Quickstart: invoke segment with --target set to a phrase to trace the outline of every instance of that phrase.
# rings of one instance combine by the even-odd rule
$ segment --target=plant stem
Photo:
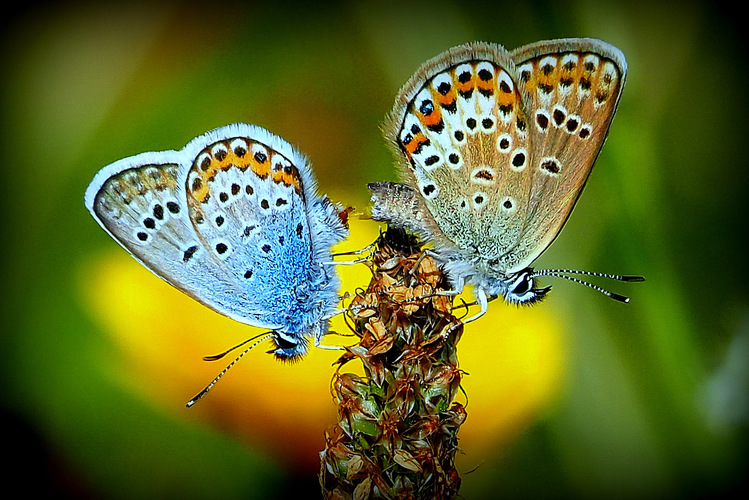
[[[452,315],[452,298],[435,293],[444,290],[445,277],[431,257],[423,255],[414,238],[399,230],[390,229],[380,237],[376,250],[367,262],[373,274],[369,287],[354,296],[347,314],[358,340],[338,361],[339,366],[332,379],[332,392],[338,408],[339,423],[326,433],[326,448],[321,453],[320,481],[324,498],[386,498],[442,499],[455,497],[462,480],[453,464],[458,447],[457,433],[467,414],[462,404],[454,401],[459,390],[462,373],[458,367],[457,344],[463,330],[462,324]],[[364,376],[341,372],[345,364],[357,359],[363,364]]]

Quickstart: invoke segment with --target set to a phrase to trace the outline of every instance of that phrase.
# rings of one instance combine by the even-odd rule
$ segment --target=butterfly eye
[[[286,338],[281,335],[275,335],[273,338],[278,347],[278,348],[286,350],[291,350],[297,347],[298,343],[292,341]]]
[[[282,360],[293,361],[299,359],[306,354],[308,347],[307,342],[299,339],[290,334],[278,331],[273,334],[272,338],[276,348],[267,352],[274,354],[278,360]]]
[[[518,279],[515,283],[511,293],[518,296],[521,296],[532,290],[533,286],[533,280],[530,273],[524,272]]]

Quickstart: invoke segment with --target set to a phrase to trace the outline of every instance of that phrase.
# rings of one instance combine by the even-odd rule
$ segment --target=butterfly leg
[[[379,241],[379,238],[362,249],[346,252],[337,253],[333,254],[334,257],[338,256],[351,255],[358,255],[371,251],[371,249],[377,245]]]
[[[327,350],[345,350],[345,347],[341,346],[325,345],[321,344],[321,340],[323,339],[319,336],[315,336],[314,343],[315,347]]]
[[[327,331],[320,331],[314,335],[314,343],[315,347],[328,350],[343,350],[346,348],[343,346],[335,346],[325,345],[321,344],[322,338],[326,335]],[[344,313],[349,310],[345,308],[337,310],[331,314],[327,315],[324,319],[326,322],[334,317]],[[342,335],[337,333],[336,333],[336,335]]]
[[[474,288],[474,293],[477,303],[481,309],[477,314],[463,321],[463,324],[465,324],[476,320],[483,316],[488,310],[488,303],[490,299],[486,294],[483,288],[479,287]]]
[[[467,324],[480,318],[488,311],[488,302],[496,298],[488,296],[482,287],[475,287],[474,292],[476,302],[482,309],[475,315],[465,320],[459,321],[444,331],[443,336],[446,337],[450,335],[458,326]],[[442,292],[437,292],[437,294],[449,296],[455,296],[461,294],[465,285],[464,279],[461,276],[458,280],[456,289]]]
[[[371,252],[372,248],[376,246],[379,242],[379,238],[362,249],[346,252],[336,253],[331,256],[336,257],[350,255],[359,255]],[[336,265],[352,265],[360,263],[368,260],[370,256],[369,256],[349,261],[332,261],[324,262],[321,264]]]
[[[367,261],[370,258],[368,257],[361,258],[349,261],[329,261],[320,263],[323,265],[353,265]],[[336,256],[345,255],[351,255],[356,253],[354,252],[347,252],[349,253],[336,254]]]
[[[409,271],[396,284],[402,284],[405,280],[406,277],[413,278],[416,274],[423,260],[427,257],[431,257],[439,262],[441,259],[440,255],[428,249],[423,251]],[[462,292],[458,292],[453,295],[457,295]]]

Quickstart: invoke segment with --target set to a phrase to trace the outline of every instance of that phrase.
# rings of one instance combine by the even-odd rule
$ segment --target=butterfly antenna
[[[273,332],[263,332],[242,342],[219,354],[203,356],[203,361],[215,361],[220,359],[224,357],[231,352],[250,342],[265,336]]]
[[[541,270],[533,274],[536,276],[552,275],[550,273],[560,274],[559,273],[583,275],[606,278],[624,282],[644,282],[645,280],[644,276],[634,275],[620,275],[605,273],[567,269],[549,269],[545,270]]]
[[[532,277],[538,277],[545,276],[561,278],[589,287],[613,299],[627,304],[630,300],[628,297],[612,292],[594,284],[562,273],[583,275],[607,278],[625,282],[641,282],[646,280],[643,276],[621,275],[564,269],[547,269],[533,273]]]
[[[246,349],[238,356],[222,371],[216,376],[214,380],[186,404],[187,407],[191,407],[199,400],[207,394],[208,392],[223,376],[227,372],[246,354],[260,343],[272,337],[273,332],[265,333],[251,338],[221,354],[213,356],[206,356],[204,360],[215,360],[219,359],[228,353],[252,340],[258,339]]]

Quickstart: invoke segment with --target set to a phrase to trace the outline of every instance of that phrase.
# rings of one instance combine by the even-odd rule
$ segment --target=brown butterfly
[[[540,276],[560,277],[584,284],[626,303],[629,299],[565,274],[582,274],[628,281],[644,281],[640,276],[624,276],[560,269],[535,271],[530,267],[559,234],[580,195],[608,133],[626,78],[627,66],[623,54],[613,46],[595,39],[563,39],[533,43],[510,52],[496,44],[472,43],[454,47],[423,64],[401,89],[385,126],[385,135],[397,155],[404,184],[372,182],[372,218],[414,231],[433,244],[434,251],[451,280],[455,294],[470,283],[482,311],[469,321],[486,313],[488,301],[501,295],[509,302],[526,305],[542,299],[551,287],[537,288],[534,279]]]

